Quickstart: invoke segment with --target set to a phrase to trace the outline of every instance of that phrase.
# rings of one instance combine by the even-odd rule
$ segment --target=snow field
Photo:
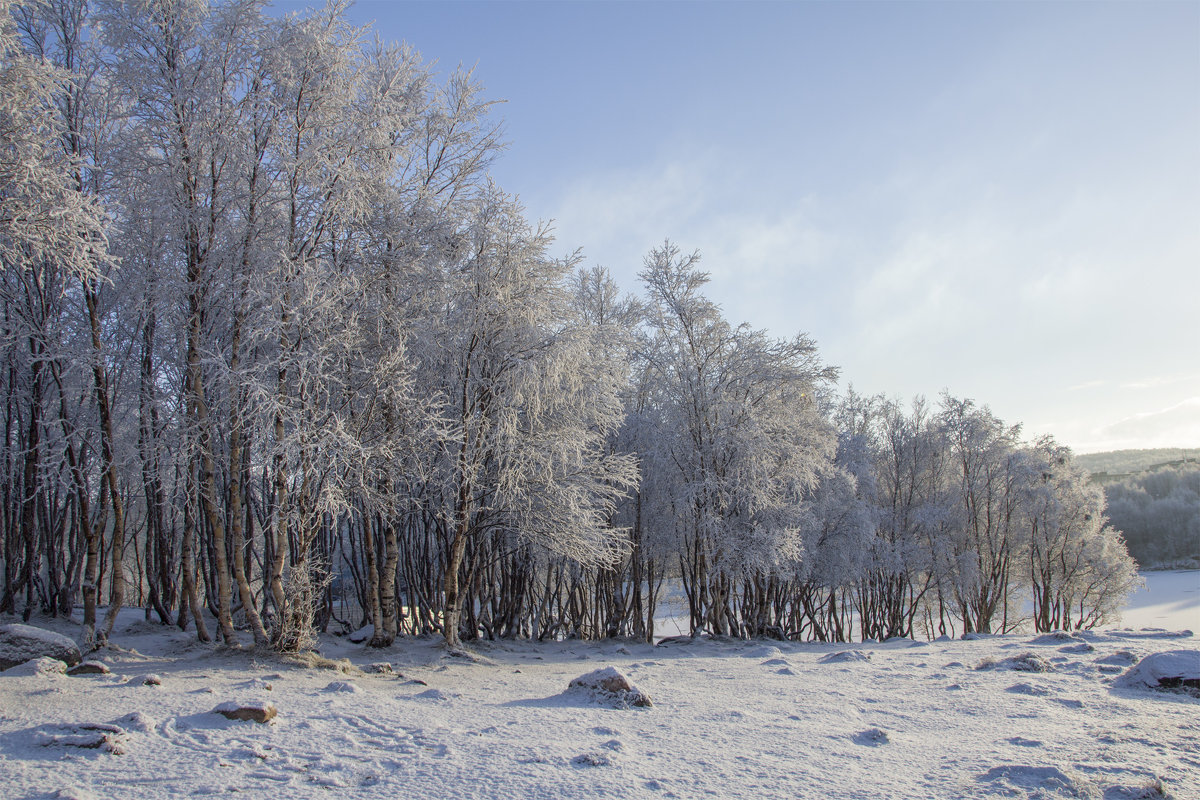
[[[1122,613],[1122,625],[1131,628],[1148,628],[1155,627],[1169,629],[1185,628],[1200,631],[1200,571],[1194,570],[1142,572],[1145,583],[1130,599]]]
[[[450,655],[433,639],[404,640],[389,650],[371,650],[329,637],[322,652],[363,668],[386,659],[396,675],[300,667],[271,657],[198,645],[187,633],[151,631],[137,622],[102,656],[112,674],[71,677],[47,672],[0,677],[0,780],[6,800],[55,797],[140,798],[228,795],[281,798],[900,797],[1134,797],[1157,779],[1177,798],[1200,797],[1200,702],[1186,696],[1111,688],[1128,665],[1152,652],[1197,648],[1195,638],[1160,632],[1109,631],[1057,637],[989,637],[971,641],[829,645],[698,640],[656,647],[629,643],[481,643],[478,661]],[[567,687],[571,679],[610,665],[651,696],[654,708],[616,710]],[[225,719],[212,711],[226,702],[275,705],[279,715],[267,725]],[[84,725],[105,727],[116,751],[55,744],[52,739],[89,734]],[[1051,666],[1047,673],[1008,670],[1030,652]],[[161,676],[161,686],[143,684],[147,673]]]

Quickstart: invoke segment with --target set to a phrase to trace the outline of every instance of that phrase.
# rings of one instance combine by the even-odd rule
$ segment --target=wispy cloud
[[[1195,374],[1171,374],[1155,376],[1135,381],[1124,382],[1120,384],[1120,389],[1133,390],[1145,390],[1158,389],[1179,384],[1196,378]]]
[[[1132,443],[1136,447],[1200,447],[1200,397],[1191,397],[1181,402],[1165,408],[1139,413],[1120,420],[1100,430],[1099,434],[1103,438],[1118,443]]]

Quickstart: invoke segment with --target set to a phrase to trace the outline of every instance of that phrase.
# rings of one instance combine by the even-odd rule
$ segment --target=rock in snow
[[[1151,654],[1129,669],[1117,679],[1114,685],[1123,688],[1148,689],[1179,691],[1200,697],[1200,650],[1177,650]]]
[[[110,674],[111,670],[106,664],[101,661],[95,660],[87,660],[67,670],[67,675],[74,676],[104,674]]]
[[[869,661],[871,657],[870,653],[862,650],[849,650],[829,654],[819,659],[819,663],[839,663],[862,662]]]
[[[341,681],[333,681],[326,686],[322,691],[325,693],[357,693],[361,691],[359,687],[351,682]]]
[[[369,624],[347,635],[347,639],[352,643],[359,644],[365,642],[374,636],[374,626]]]
[[[592,767],[611,766],[613,763],[613,759],[609,754],[590,752],[581,754],[571,759],[572,766],[581,767]]]
[[[1031,653],[1022,654],[1002,659],[998,661],[990,658],[985,660],[976,668],[977,670],[1004,669],[1022,672],[1050,672],[1053,668],[1050,662],[1039,655]]]
[[[77,645],[70,638],[54,632],[28,625],[16,623],[0,626],[0,670],[5,670],[39,657],[50,657],[65,663],[70,667],[82,662],[82,655]]]
[[[1067,644],[1084,641],[1082,638],[1066,631],[1059,630],[1040,635],[1031,640],[1029,644],[1036,645],[1056,645]]]
[[[64,675],[67,670],[67,664],[57,659],[48,657],[39,657],[7,670],[4,675],[16,677],[21,676],[46,675]]]
[[[620,672],[612,666],[596,670],[573,679],[569,685],[569,690],[584,690],[590,692],[599,700],[618,708],[635,707],[649,707],[653,705],[650,697],[635,686]]]
[[[277,715],[277,709],[273,704],[263,702],[239,703],[227,701],[213,709],[213,713],[219,714],[231,720],[238,720],[243,721],[248,720],[263,724],[267,723]]]
[[[1050,766],[1018,765],[1014,764],[994,767],[978,778],[978,782],[1006,785],[1002,793],[1009,796],[1020,796],[1028,793],[1027,797],[1091,797],[1093,793],[1075,777],[1056,767]]]
[[[46,747],[66,747],[91,750],[101,750],[118,756],[125,752],[124,745],[127,735],[123,729],[113,724],[82,724],[73,726],[64,725],[46,726],[34,735],[33,740],[36,744]]]

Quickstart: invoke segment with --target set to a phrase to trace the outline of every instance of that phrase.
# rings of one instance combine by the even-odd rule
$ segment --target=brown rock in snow
[[[619,707],[649,707],[653,705],[650,697],[635,686],[621,673],[615,667],[605,667],[573,679],[569,685],[569,689],[582,689],[592,692],[599,699],[608,701]]]
[[[100,661],[88,660],[81,663],[67,670],[68,676],[74,676],[104,674],[110,674],[111,671],[107,665]]]
[[[267,723],[277,715],[277,708],[272,703],[248,703],[242,704],[231,702],[225,702],[214,708],[213,712],[232,720],[244,721],[248,720],[263,724]]]

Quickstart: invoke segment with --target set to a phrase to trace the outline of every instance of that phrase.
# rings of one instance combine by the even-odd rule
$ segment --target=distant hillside
[[[1167,466],[1179,466],[1185,463],[1196,463],[1200,457],[1200,450],[1179,448],[1120,450],[1077,455],[1073,458],[1077,464],[1092,474],[1094,481],[1104,483],[1122,479],[1128,476]]]

